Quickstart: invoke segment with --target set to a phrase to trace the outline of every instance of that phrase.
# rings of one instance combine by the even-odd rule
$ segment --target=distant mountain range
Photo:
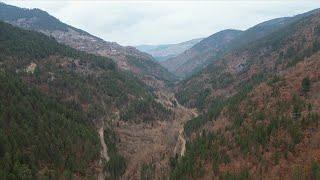
[[[177,56],[161,62],[161,64],[165,67],[170,71],[183,78],[193,73],[197,69],[201,70],[207,62],[207,59],[217,56],[221,55],[221,52],[229,42],[241,34],[241,31],[237,30],[225,30],[214,34],[202,40],[201,41]]]
[[[136,46],[137,49],[143,52],[145,52],[153,56],[156,60],[161,62],[170,58],[172,58],[180,54],[186,50],[190,48],[194,45],[201,41],[204,38],[197,38],[199,39],[194,39],[184,42],[176,44],[172,44],[154,45],[142,45]]]
[[[244,31],[234,30],[224,30],[220,32],[214,34],[206,38],[201,41],[177,56],[161,62],[161,64],[165,67],[171,72],[182,78],[188,77],[200,71],[212,62],[221,57],[232,50],[248,44],[266,36],[273,32],[274,32],[291,23],[308,15],[314,11],[306,13],[292,17],[288,17],[278,18],[263,22],[248,29]]]

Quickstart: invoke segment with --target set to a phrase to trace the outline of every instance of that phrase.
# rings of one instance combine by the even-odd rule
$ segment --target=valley
[[[43,10],[19,8],[0,2],[0,179],[143,179],[215,179],[228,180],[267,179],[320,179],[320,8],[290,17],[277,18],[262,22],[245,30],[226,29],[214,33],[208,37],[186,41],[182,43],[160,45],[123,46],[117,43],[107,41],[64,23]]]

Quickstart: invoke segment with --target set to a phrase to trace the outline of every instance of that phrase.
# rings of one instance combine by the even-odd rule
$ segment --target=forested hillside
[[[317,22],[307,25],[312,17],[316,17],[318,15],[318,11],[312,11],[313,14],[301,19],[299,18],[265,37],[252,42],[244,46],[236,48],[210,64],[204,70],[193,76],[181,82],[177,87],[178,100],[183,104],[188,106],[200,108],[200,110],[204,104],[208,109],[206,99],[222,96],[229,96],[233,94],[235,89],[259,74],[268,75],[286,68],[293,65],[300,60],[311,55],[318,50],[317,31]],[[310,14],[310,12],[305,14],[305,15]]]
[[[33,31],[22,30],[0,21],[0,39],[1,97],[1,141],[4,142],[1,147],[1,158],[7,158],[12,159],[2,165],[5,169],[3,175],[11,174],[17,177],[24,176],[33,177],[45,175],[56,176],[65,173],[69,176],[93,176],[95,172],[94,168],[98,166],[100,143],[94,126],[104,121],[109,121],[118,113],[121,120],[132,122],[148,122],[159,119],[164,120],[170,116],[170,111],[154,100],[154,96],[143,83],[129,74],[119,71],[114,62],[107,58],[84,53],[58,43],[54,39]]]
[[[1,85],[0,94],[1,99],[0,104],[0,177],[3,179],[32,179],[36,177],[61,178],[63,177],[69,179],[75,172],[80,176],[93,176],[95,162],[99,157],[100,146],[96,131],[92,128],[93,126],[84,112],[76,104],[68,103],[59,103],[56,99],[47,96],[37,90],[26,85],[14,75],[12,75],[1,69],[0,78]]]
[[[220,177],[220,179],[248,179],[252,178],[273,179],[279,177],[286,179],[318,179],[320,174],[319,161],[319,132],[318,128],[320,103],[319,94],[320,76],[319,71],[320,63],[319,59],[320,41],[319,29],[320,25],[320,11],[313,11],[305,16],[289,23],[265,37],[242,47],[237,48],[211,64],[201,72],[182,82],[178,88],[176,94],[180,102],[191,107],[195,107],[203,113],[199,116],[187,122],[184,127],[185,134],[189,137],[186,154],[183,158],[172,158],[172,179]]]

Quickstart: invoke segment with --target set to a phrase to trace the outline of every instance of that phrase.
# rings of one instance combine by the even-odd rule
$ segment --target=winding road
[[[104,125],[102,125],[98,130],[99,137],[102,148],[101,150],[101,154],[100,165],[102,169],[101,170],[98,175],[98,180],[104,180],[106,176],[106,175],[103,169],[103,158],[107,163],[110,159],[110,157],[108,155],[108,151],[107,146],[104,140]]]
[[[108,162],[110,160],[110,156],[109,158],[108,153],[107,146],[104,140],[104,129],[103,125],[100,129],[99,127],[99,132],[98,130],[101,146],[102,144],[101,156]]]
[[[178,154],[177,150],[178,151],[180,148],[180,156],[184,156],[186,149],[186,140],[184,136],[184,124],[189,120],[194,117],[198,116],[198,115],[195,109],[190,109],[185,107],[178,103],[178,102],[174,96],[173,95],[173,100],[177,102],[177,107],[175,108],[175,112],[179,118],[175,120],[180,121],[180,125],[178,139],[174,149],[174,154]]]
[[[180,156],[184,156],[186,148],[186,141],[184,137],[184,128],[181,128],[179,132],[179,139],[182,145],[181,149]]]

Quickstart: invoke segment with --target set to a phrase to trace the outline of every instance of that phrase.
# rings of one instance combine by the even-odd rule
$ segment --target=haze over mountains
[[[145,52],[151,55],[158,61],[163,61],[176,56],[187,50],[202,40],[204,38],[197,38],[199,39],[194,39],[176,44],[172,44],[156,45],[142,45],[136,46],[137,49],[143,52]]]
[[[144,53],[133,47],[125,47],[118,44],[106,41],[64,23],[42,10],[36,9],[24,9],[0,3],[0,166],[0,179],[194,179],[246,179],[320,179],[320,8],[315,10],[291,17],[278,18],[263,22],[243,31],[232,29],[223,30],[203,39],[198,39],[172,45],[142,46],[138,48],[151,54]],[[161,66],[152,56],[160,59]]]

